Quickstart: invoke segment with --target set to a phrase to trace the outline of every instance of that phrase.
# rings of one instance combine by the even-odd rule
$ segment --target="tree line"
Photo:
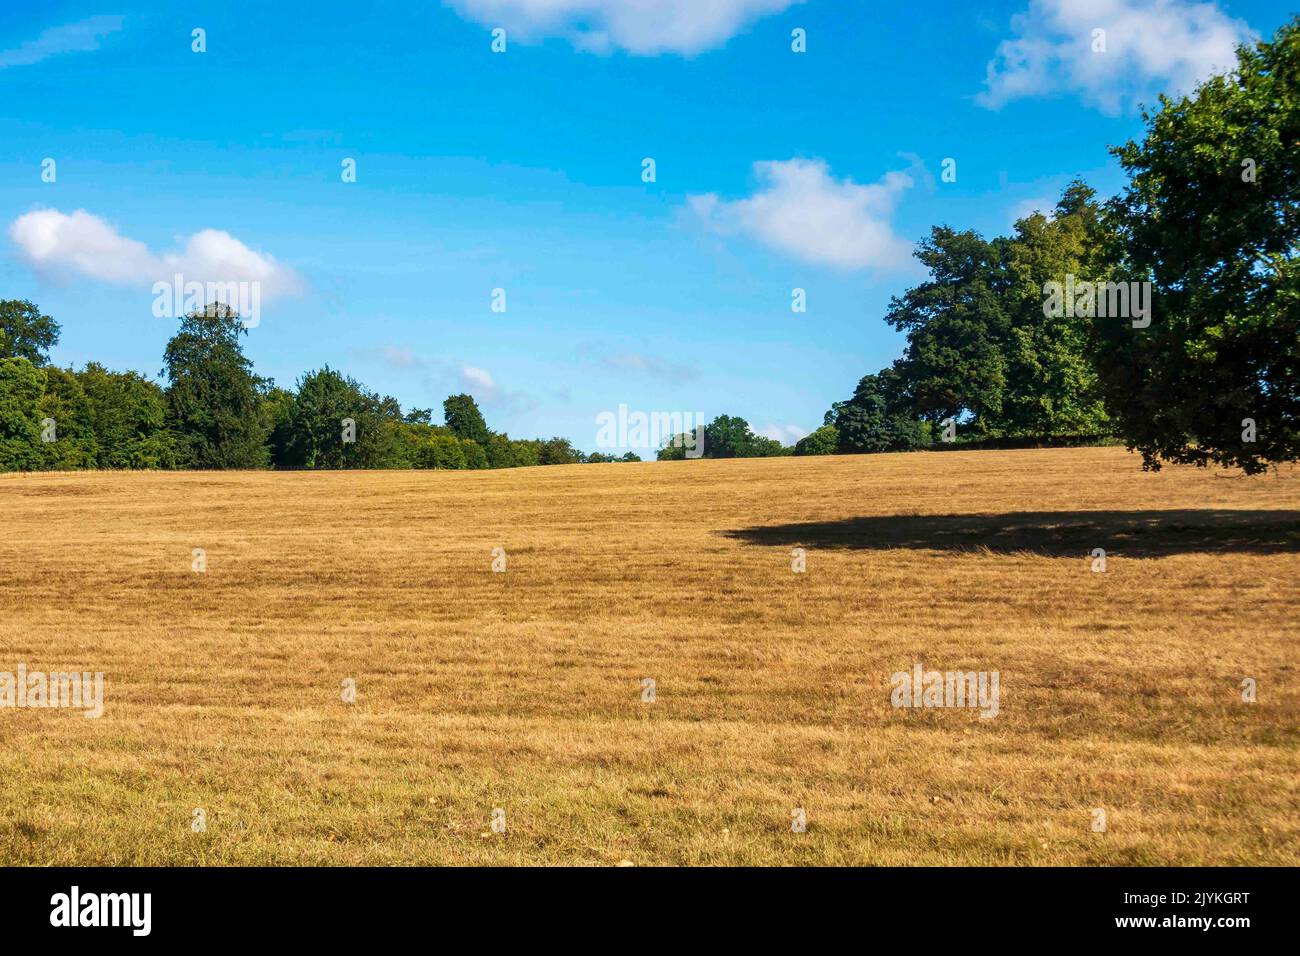
[[[403,411],[397,400],[371,391],[347,375],[328,366],[304,374],[291,392],[256,374],[240,343],[246,331],[236,311],[219,302],[185,316],[164,350],[164,386],[134,372],[113,372],[94,362],[79,371],[49,365],[47,352],[59,339],[59,324],[29,301],[0,301],[0,470],[116,469],[121,468],[238,469],[436,468],[467,469],[639,460],[636,456],[585,455],[564,438],[518,440],[489,428],[473,397],[464,393],[446,398],[443,425],[432,425],[432,408]]]

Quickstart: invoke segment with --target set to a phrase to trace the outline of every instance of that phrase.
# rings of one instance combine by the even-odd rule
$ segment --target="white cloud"
[[[470,393],[480,402],[493,405],[499,410],[519,411],[534,407],[537,402],[528,394],[503,388],[489,371],[481,367],[468,364],[457,358],[426,357],[407,344],[386,344],[378,346],[350,347],[348,353],[362,362],[383,366],[389,373],[414,377],[429,396],[455,391]]]
[[[474,396],[483,405],[492,407],[498,413],[524,413],[537,407],[537,401],[530,393],[503,388],[486,369],[465,364],[460,366],[456,379],[458,383],[455,387]]]
[[[1086,102],[1114,115],[1140,101],[1153,102],[1157,93],[1190,93],[1202,79],[1231,70],[1236,64],[1235,45],[1252,40],[1253,33],[1245,22],[1230,17],[1213,2],[1190,0],[1031,0],[1028,10],[1012,18],[1013,37],[1002,42],[987,68],[986,89],[975,97],[981,105],[996,109],[1015,99],[1066,91],[1076,93]],[[1104,30],[1105,52],[1095,52],[1093,30]]]
[[[54,208],[27,213],[11,223],[8,234],[22,258],[38,272],[53,277],[83,276],[112,284],[152,286],[155,281],[169,281],[179,272],[187,282],[260,282],[263,299],[299,294],[305,286],[297,274],[267,254],[254,251],[227,232],[208,228],[190,236],[179,250],[159,255],[150,251],[145,244],[121,235],[110,223],[82,209],[67,215]]]
[[[103,38],[122,29],[123,20],[122,16],[96,16],[70,24],[45,30],[34,39],[10,50],[0,51],[0,69],[33,64],[62,53],[92,51],[98,49]]]
[[[799,425],[786,424],[784,425],[769,425],[755,431],[757,435],[778,441],[783,445],[792,445],[810,433]]]
[[[859,185],[849,179],[835,180],[825,162],[794,159],[754,163],[754,171],[763,186],[750,198],[734,201],[722,200],[715,194],[689,196],[690,208],[706,227],[722,235],[741,233],[806,262],[851,270],[870,268],[891,269],[906,264],[912,245],[895,234],[890,219],[899,196],[915,182],[906,172],[888,172],[877,184]]]
[[[507,30],[507,38],[533,42],[552,36],[565,37],[580,49],[604,53],[617,47],[642,56],[668,52],[690,55],[721,45],[763,16],[778,13],[803,0],[444,0],[444,4],[456,10],[459,14],[491,28],[501,27]]]
[[[26,261],[39,271],[81,274],[98,280],[116,283],[153,281],[153,270],[159,264],[144,244],[121,236],[107,222],[82,210],[66,215],[56,210],[40,210],[21,216],[10,225],[9,235]]]
[[[466,365],[462,367],[460,371],[461,379],[472,389],[478,389],[485,397],[494,397],[499,389],[489,372],[481,368]]]

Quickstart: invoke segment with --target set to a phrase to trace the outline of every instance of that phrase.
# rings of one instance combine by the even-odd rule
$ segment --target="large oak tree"
[[[1272,41],[1241,49],[1235,74],[1211,78],[1191,96],[1175,100],[1161,97],[1158,111],[1145,113],[1146,138],[1115,149],[1131,183],[1111,207],[1123,235],[1125,266],[1133,278],[1154,283],[1151,327],[1137,330],[1122,322],[1096,322],[1096,360],[1107,403],[1122,436],[1143,455],[1147,468],[1158,468],[1161,461],[1238,466],[1250,474],[1300,455],[1300,276],[1300,18],[1281,29]]]

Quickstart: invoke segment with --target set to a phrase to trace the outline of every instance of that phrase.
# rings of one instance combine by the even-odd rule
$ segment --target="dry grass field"
[[[104,671],[106,710],[98,720],[64,709],[0,709],[0,864],[1300,864],[1297,640],[1300,635],[1300,468],[1248,479],[1182,467],[1151,475],[1119,448],[556,467],[494,472],[245,473],[0,475],[0,669]],[[1000,672],[1000,713],[891,707],[890,675],[920,662],[928,668]],[[1090,549],[1107,549],[1106,573],[1090,571]],[[806,548],[807,573],[792,573],[793,547]],[[207,572],[191,571],[191,549],[206,549]],[[1244,677],[1257,680],[1258,702],[1242,702]],[[791,832],[794,807],[806,810],[807,832]],[[506,811],[505,833],[489,829],[493,808]],[[506,573],[490,569],[496,547],[507,551]],[[1093,832],[1093,808],[1106,809],[1106,832]],[[192,830],[193,809],[206,810],[207,832]],[[346,678],[356,680],[356,703],[340,699]],[[656,681],[656,701],[641,700],[645,677]]]

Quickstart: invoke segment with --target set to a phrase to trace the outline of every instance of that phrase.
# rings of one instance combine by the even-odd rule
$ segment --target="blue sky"
[[[329,363],[409,406],[437,408],[450,392],[473,391],[492,425],[517,437],[564,435],[585,450],[596,448],[596,414],[617,408],[735,414],[786,442],[818,426],[827,407],[900,353],[901,340],[882,320],[889,298],[919,278],[907,252],[935,224],[1003,233],[1020,213],[1051,205],[1063,185],[1079,175],[1107,195],[1123,182],[1107,148],[1141,132],[1137,103],[1189,85],[1216,68],[1238,38],[1269,34],[1290,16],[1286,3],[1165,0],[1005,0],[894,5],[792,0],[453,0],[447,3],[317,3],[50,4],[5,6],[0,45],[0,298],[32,298],[64,326],[55,361],[79,366],[90,359],[155,375],[176,319],[154,316],[152,282],[178,267],[197,280],[256,274],[265,284],[260,320],[245,342],[259,372],[288,387],[303,371]],[[806,289],[807,312],[791,312],[792,288]],[[941,181],[943,159],[956,159],[956,182]],[[493,53],[491,30],[505,29],[506,52]],[[493,289],[505,289],[506,312],[491,311]],[[806,31],[806,53],[791,51],[794,29]],[[656,182],[641,181],[644,158],[655,159]],[[356,182],[341,181],[346,158],[356,160]],[[205,30],[206,52],[192,51],[194,28]],[[55,160],[54,182],[42,181],[43,160]]]

